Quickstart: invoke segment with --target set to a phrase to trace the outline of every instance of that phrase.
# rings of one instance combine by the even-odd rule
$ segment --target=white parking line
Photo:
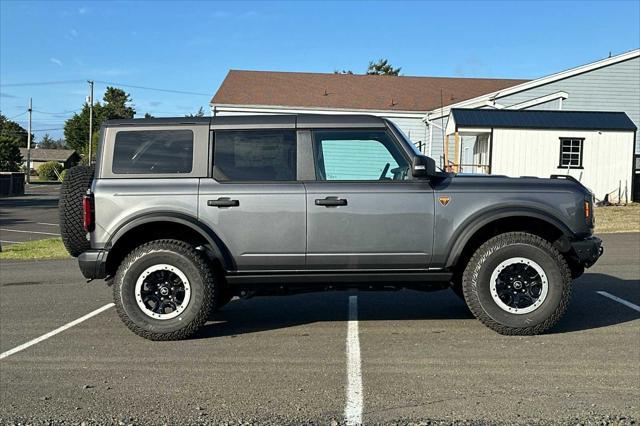
[[[344,414],[347,425],[362,425],[363,398],[362,387],[361,362],[358,323],[358,315],[357,296],[349,296],[349,307],[348,328],[346,349],[347,359],[347,401]]]
[[[640,306],[634,304],[626,300],[620,298],[607,292],[603,291],[597,291],[597,293],[603,296],[615,301],[628,307],[638,312],[640,312]]]
[[[38,225],[53,226],[54,226],[58,227],[59,225],[60,224],[50,223],[37,222]]]
[[[7,243],[11,244],[20,243],[16,241],[4,240],[0,240],[0,243]]]
[[[45,340],[70,328],[81,323],[86,320],[114,306],[114,303],[110,303],[85,315],[54,330],[39,337],[14,348],[4,352],[0,354],[0,359],[2,359],[21,351],[27,348]]]
[[[49,235],[56,236],[60,236],[60,234],[59,233],[55,233],[43,232],[35,231],[17,230],[4,228],[0,228],[0,231],[7,232],[25,233],[36,234]]]

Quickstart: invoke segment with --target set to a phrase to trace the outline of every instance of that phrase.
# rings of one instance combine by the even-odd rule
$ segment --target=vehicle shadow
[[[215,315],[215,319],[204,327],[194,339],[239,335],[299,326],[312,323],[337,321],[346,322],[348,318],[348,295],[358,295],[358,321],[424,321],[424,327],[439,327],[437,321],[466,320],[474,319],[465,304],[449,290],[430,293],[405,290],[395,292],[342,292],[309,294],[292,296],[258,297],[248,300],[234,300]],[[548,334],[557,334],[595,329],[629,322],[640,318],[639,313],[597,294],[597,290],[619,295],[629,294],[630,290],[637,294],[634,300],[640,299],[640,280],[626,280],[604,274],[595,273],[585,275],[574,282],[573,295],[568,311],[561,320]]]

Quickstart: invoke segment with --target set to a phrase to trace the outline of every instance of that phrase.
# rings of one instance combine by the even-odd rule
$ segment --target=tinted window
[[[314,132],[315,147],[316,173],[318,180],[402,180],[407,179],[409,167],[408,162],[390,136],[385,131],[363,131]]]
[[[193,154],[193,132],[189,130],[151,130],[147,131],[121,131],[116,134],[113,159],[112,172],[116,174],[151,174],[188,173],[192,172]]]
[[[214,152],[214,178],[221,181],[289,181],[296,180],[296,135],[294,131],[216,131],[215,135]]]

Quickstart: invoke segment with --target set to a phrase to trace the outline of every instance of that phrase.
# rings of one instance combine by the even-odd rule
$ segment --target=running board
[[[235,285],[258,284],[325,284],[329,285],[338,284],[353,284],[362,283],[400,285],[406,283],[422,283],[447,282],[451,280],[453,274],[449,272],[410,272],[404,273],[400,272],[396,273],[332,273],[264,274],[249,274],[227,275],[226,279],[229,284]]]

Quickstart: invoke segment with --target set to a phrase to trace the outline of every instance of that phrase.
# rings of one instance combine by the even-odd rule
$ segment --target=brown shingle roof
[[[62,162],[66,161],[77,152],[75,150],[63,149],[31,149],[31,161],[55,161]],[[27,148],[20,148],[20,151],[23,158],[26,162],[27,154]]]
[[[528,80],[502,79],[423,77],[331,74],[287,72],[250,71],[230,70],[211,102],[215,104],[234,105],[247,105],[376,110],[391,110],[425,112],[441,107],[441,89],[444,106],[523,83]]]

